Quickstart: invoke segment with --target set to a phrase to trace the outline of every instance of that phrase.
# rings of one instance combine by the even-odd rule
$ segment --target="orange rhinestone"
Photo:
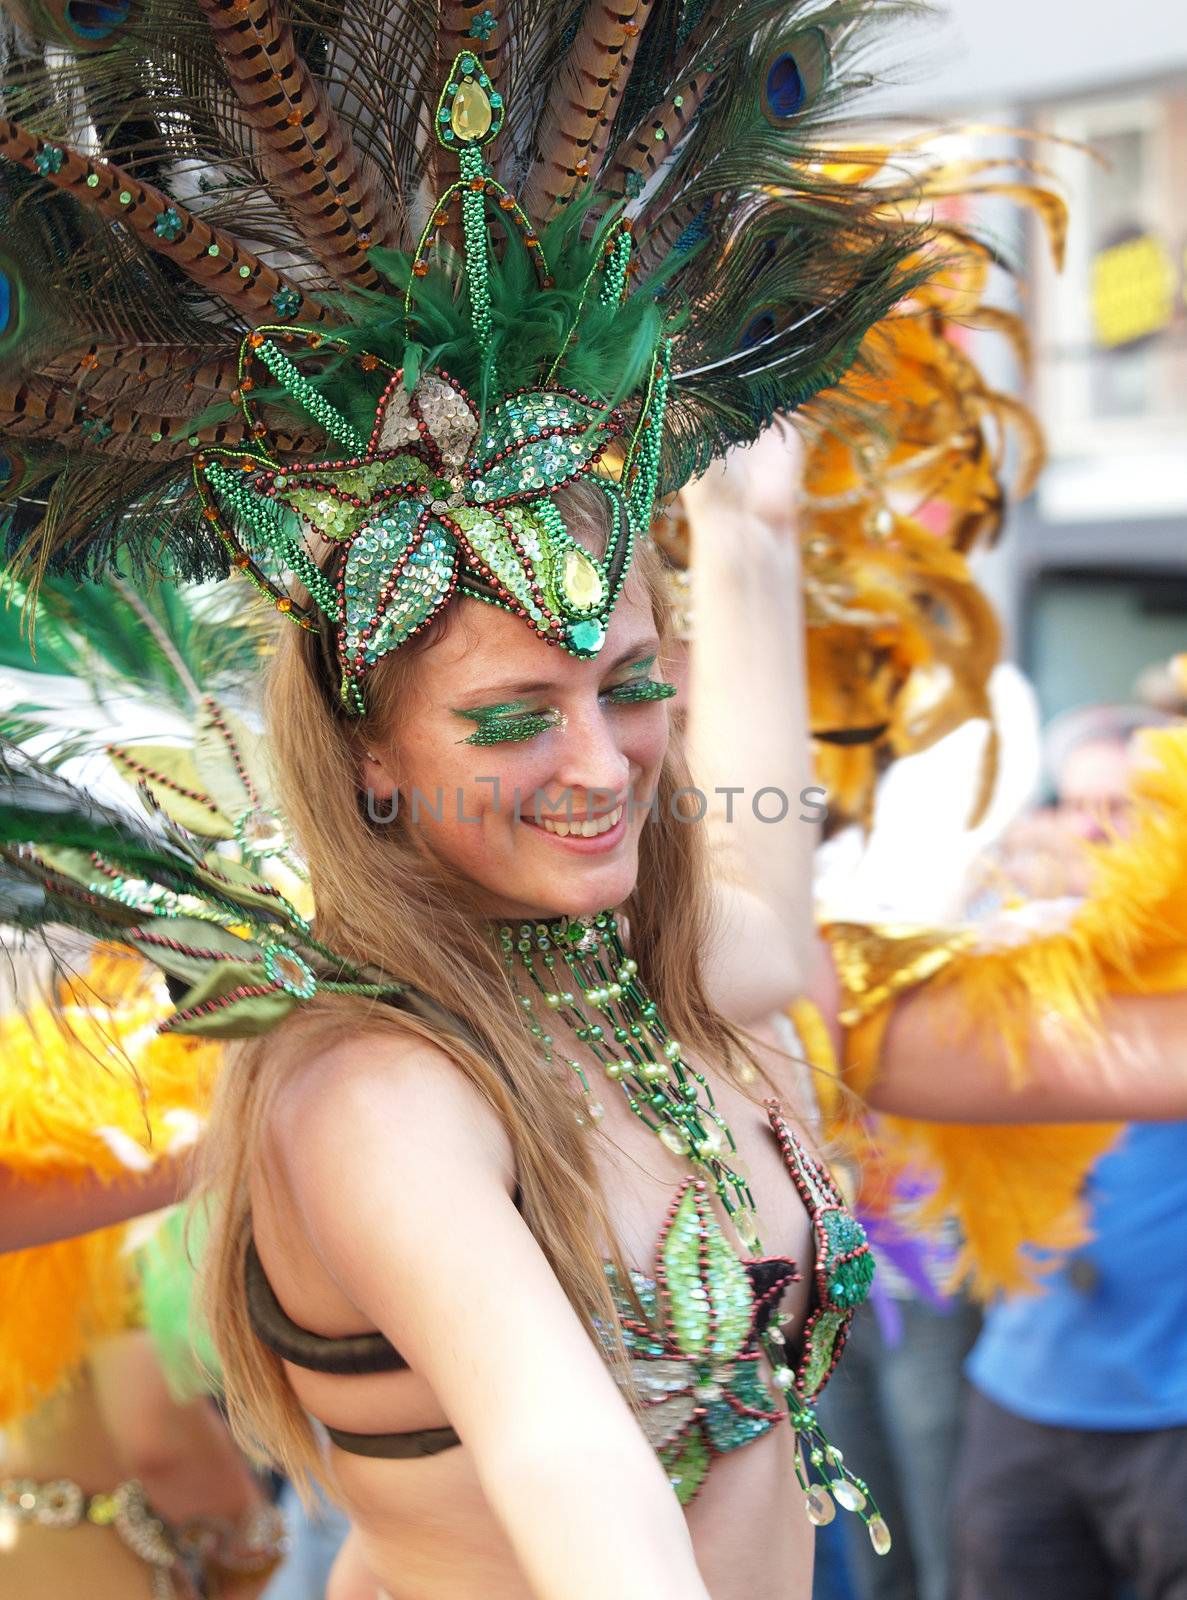
[[[264,340],[263,334],[253,333],[248,338],[249,345],[254,349],[263,344]]]
[[[294,109],[287,114],[285,120],[288,125],[294,127],[300,125],[302,118],[300,112]]]
[[[245,568],[249,565],[249,559],[246,554],[241,553],[234,556],[231,563],[234,568],[241,570]]]
[[[206,520],[212,523],[216,523],[220,520],[218,512],[211,508],[206,508],[203,514]]]
[[[245,376],[241,381],[240,387],[243,392],[249,392],[253,390],[255,386],[255,382],[253,378],[249,376]]]
[[[256,438],[261,438],[265,436],[267,432],[267,428],[265,424],[261,423],[257,423],[252,427],[251,432],[252,436]]]
[[[474,191],[480,192],[484,190],[486,185],[484,178],[475,178],[470,181],[469,187]]]
[[[556,281],[554,277],[548,274],[543,280],[543,287],[546,289],[550,289],[554,287]]]
[[[250,458],[245,457],[241,459],[240,466],[240,470],[246,474],[255,470],[257,464]]]
[[[588,176],[589,172],[589,163],[585,160],[578,162],[575,168],[575,175],[583,178]]]
[[[415,276],[420,277],[427,275],[429,269],[427,262],[422,261],[418,261],[413,264],[412,272]]]
[[[629,22],[624,25],[623,32],[628,37],[633,37],[637,35],[639,31],[638,25],[632,22]]]
[[[536,248],[540,244],[537,236],[529,233],[524,240],[525,245],[529,248]]]
[[[514,209],[516,202],[515,197],[509,194],[505,194],[500,197],[499,202],[500,207],[506,211]]]
[[[277,609],[286,613],[292,610],[292,601],[287,599],[282,599],[277,602]]]
[[[307,345],[311,348],[318,348],[322,342],[322,336],[318,334],[310,334],[307,339]]]
[[[362,356],[360,364],[363,370],[368,371],[374,370],[378,365],[378,358],[372,354],[368,353]]]

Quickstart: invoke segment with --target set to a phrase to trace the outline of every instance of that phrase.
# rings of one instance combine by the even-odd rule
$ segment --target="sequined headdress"
[[[128,0],[83,19],[67,0],[6,0],[10,65],[0,120],[1,426],[12,554],[33,568],[97,575],[124,560],[150,566],[163,551],[183,578],[242,570],[302,627],[332,624],[346,708],[361,711],[368,667],[425,625],[459,592],[508,608],[568,652],[593,656],[655,500],[843,375],[865,331],[903,294],[914,230],[857,185],[830,176],[819,143],[854,89],[853,50],[865,24],[897,9],[883,0],[524,4],[377,5],[364,0]],[[578,478],[600,486],[609,529],[595,556],[569,532],[556,494]]]

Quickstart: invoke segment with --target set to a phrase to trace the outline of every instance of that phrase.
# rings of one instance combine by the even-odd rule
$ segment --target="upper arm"
[[[1080,1033],[1058,1018],[1046,1018],[1036,996],[1020,1083],[1016,1082],[1000,1031],[977,1024],[959,990],[924,984],[897,1001],[887,1026],[869,1099],[874,1109],[896,1115],[939,1122],[990,1123],[1177,1120],[1187,1115],[1187,994],[1123,995],[1108,999],[1097,1022]]]
[[[712,915],[703,958],[703,976],[707,994],[714,1008],[732,1023],[746,1028],[783,1009],[805,993],[807,978],[801,947],[781,916],[748,888],[717,878],[712,883]]]
[[[390,1338],[416,1372],[427,1380],[480,1469],[510,1452],[556,1442],[556,1401],[563,1396],[570,1428],[620,1429],[623,1449],[642,1438],[603,1363],[513,1200],[509,1145],[497,1117],[457,1068],[432,1046],[380,1040],[338,1047],[308,1072],[279,1115],[280,1153],[301,1226],[318,1257],[354,1305]]]

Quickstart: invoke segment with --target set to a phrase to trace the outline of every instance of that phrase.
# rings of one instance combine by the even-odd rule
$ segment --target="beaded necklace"
[[[555,1060],[556,1040],[536,1009],[564,1024],[588,1047],[610,1082],[619,1085],[630,1109],[670,1151],[689,1160],[716,1193],[745,1252],[754,1258],[762,1253],[753,1195],[731,1129],[716,1105],[708,1079],[685,1061],[680,1043],[672,1037],[622,943],[615,915],[604,911],[594,916],[500,926],[499,940],[507,972],[528,1028],[548,1065]],[[846,1466],[841,1453],[822,1432],[812,1402],[826,1381],[850,1315],[867,1294],[874,1267],[860,1226],[838,1204],[825,1206],[832,1222],[816,1275],[821,1308],[813,1320],[826,1337],[824,1359],[806,1357],[796,1372],[789,1364],[782,1330],[767,1322],[757,1337],[771,1365],[771,1383],[786,1402],[788,1418],[799,1439],[795,1468],[809,1520],[818,1527],[833,1521],[837,1505],[862,1517],[876,1553],[888,1553],[892,1538],[866,1483]],[[585,1121],[597,1124],[605,1116],[579,1060],[563,1056],[585,1095]],[[707,1210],[700,1223],[703,1238],[717,1229]],[[816,1164],[817,1179],[832,1192],[826,1173]]]

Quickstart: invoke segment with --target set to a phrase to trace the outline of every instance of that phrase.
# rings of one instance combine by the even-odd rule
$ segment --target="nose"
[[[593,803],[606,807],[617,797],[626,793],[631,775],[631,761],[620,742],[620,727],[594,698],[592,703],[569,709],[565,724],[556,741],[557,761],[544,795],[550,806],[568,799],[578,810],[588,796]]]

